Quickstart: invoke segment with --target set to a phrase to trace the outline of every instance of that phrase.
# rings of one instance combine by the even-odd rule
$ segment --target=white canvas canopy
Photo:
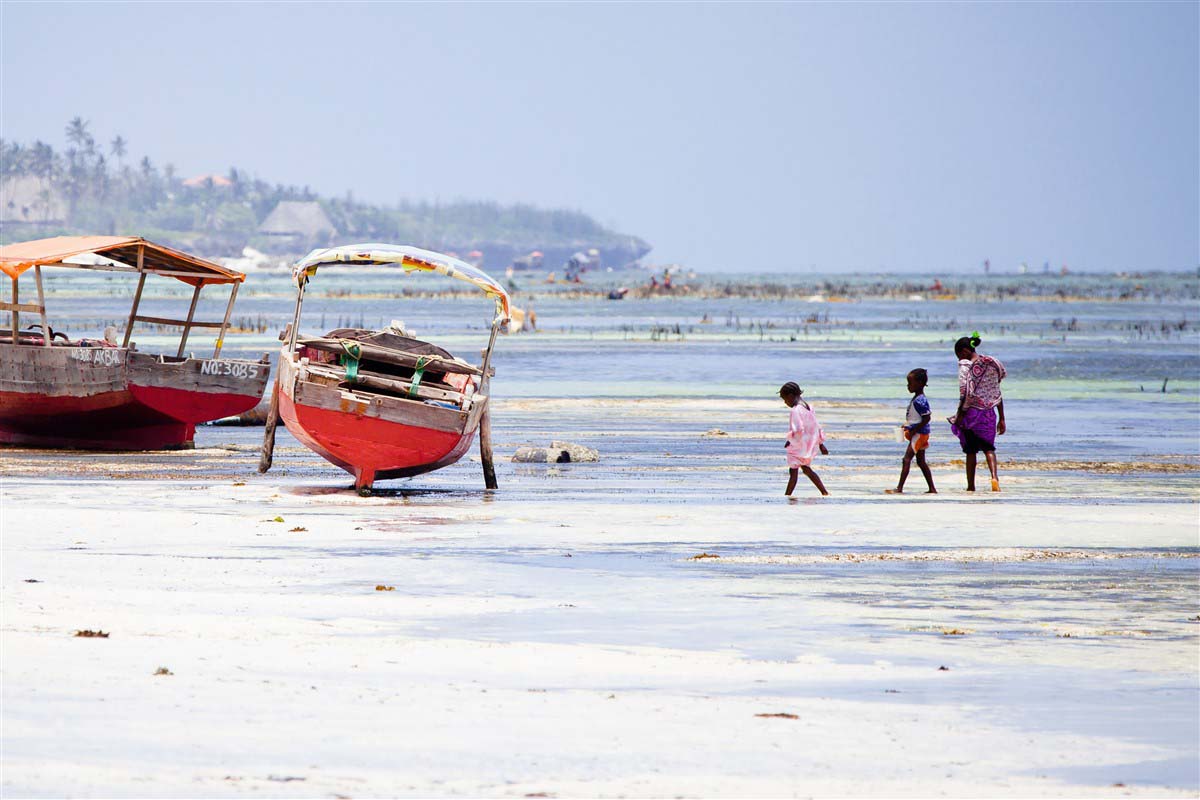
[[[294,265],[293,276],[297,286],[303,285],[323,265],[364,265],[399,266],[406,272],[419,271],[437,273],[472,284],[495,300],[497,308],[496,324],[508,323],[510,316],[510,299],[503,287],[483,271],[456,258],[416,247],[378,243],[366,243],[314,250]]]

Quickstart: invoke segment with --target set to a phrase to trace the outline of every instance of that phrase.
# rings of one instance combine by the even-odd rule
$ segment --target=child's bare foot
[[[903,489],[899,488],[893,489],[886,489],[885,494],[893,495],[898,494],[903,494]]]
[[[991,490],[994,492],[1000,492],[1000,485],[998,479],[992,479],[991,482]]]
[[[927,490],[926,494],[936,494],[938,493],[936,489],[932,488],[928,490]]]

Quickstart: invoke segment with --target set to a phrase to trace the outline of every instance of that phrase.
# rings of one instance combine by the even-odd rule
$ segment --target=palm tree
[[[49,222],[51,211],[51,193],[48,188],[44,188],[38,192],[37,197],[41,206],[42,214],[42,222],[45,223]]]
[[[118,166],[123,165],[123,158],[127,151],[127,141],[119,134],[110,142],[110,152],[118,161]]]
[[[65,131],[68,142],[78,147],[83,147],[91,137],[88,129],[90,122],[83,120],[80,116],[75,116],[67,125]]]
[[[245,186],[241,179],[241,174],[236,167],[231,167],[227,176],[231,184],[231,196],[236,201],[242,199],[245,194]]]
[[[109,187],[109,178],[106,160],[102,154],[97,154],[94,161],[92,178],[90,185],[93,194],[99,199],[106,199]]]
[[[66,150],[66,174],[65,189],[68,199],[68,222],[74,222],[79,200],[82,194],[85,171],[79,152],[74,146]]]
[[[39,140],[33,144],[31,163],[32,172],[44,182],[48,181],[56,171],[56,157],[52,147],[46,143]]]
[[[25,150],[20,143],[0,142],[0,176],[6,177],[25,174],[26,164],[27,159]]]

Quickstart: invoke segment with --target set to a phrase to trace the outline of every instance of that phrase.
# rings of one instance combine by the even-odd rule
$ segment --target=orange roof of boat
[[[142,255],[143,272],[154,274],[163,274],[190,284],[226,284],[244,281],[246,275],[205,260],[138,237],[120,236],[60,236],[11,244],[0,247],[0,271],[15,279],[22,273],[36,266],[61,266],[78,268],[85,265],[64,263],[65,259],[86,254],[94,254],[113,261],[129,269],[117,271],[136,271],[139,251]]]

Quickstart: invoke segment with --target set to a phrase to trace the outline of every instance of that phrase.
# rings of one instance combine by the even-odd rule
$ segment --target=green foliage
[[[214,225],[215,229],[224,233],[236,233],[248,237],[253,235],[258,222],[252,209],[243,203],[231,202],[224,202],[217,207],[214,219]]]
[[[167,230],[189,231],[194,228],[198,217],[197,209],[186,205],[177,204],[171,200],[147,211],[142,217],[146,225]]]
[[[110,139],[106,155],[97,144],[88,121],[76,116],[63,128],[67,147],[60,152],[41,140],[29,145],[0,139],[0,178],[37,177],[42,194],[60,199],[67,212],[64,220],[43,220],[43,224],[6,223],[4,237],[8,241],[66,233],[107,233],[141,235],[171,244],[202,243],[210,255],[235,255],[247,244],[278,248],[278,241],[257,234],[257,228],[281,200],[319,201],[344,240],[409,242],[437,249],[455,249],[491,243],[520,253],[534,249],[627,246],[631,238],[609,231],[581,211],[541,209],[522,204],[507,206],[492,202],[460,200],[445,204],[406,200],[392,208],[356,202],[350,194],[342,198],[320,198],[307,187],[268,183],[234,167],[219,181],[209,180],[187,187],[170,164],[159,167],[148,158],[129,155],[129,142],[119,134]]]

